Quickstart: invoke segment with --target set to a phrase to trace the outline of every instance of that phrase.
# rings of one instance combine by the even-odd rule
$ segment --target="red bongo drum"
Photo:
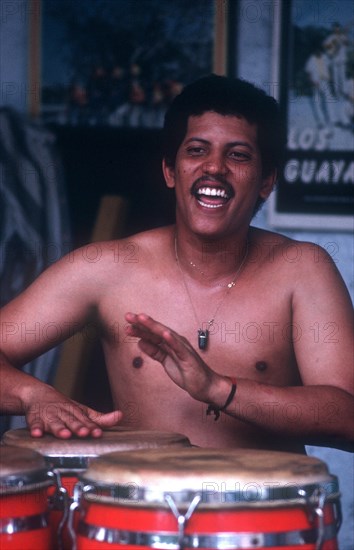
[[[24,448],[20,453],[18,448],[10,446],[4,447],[0,446],[0,547],[9,550],[30,549],[51,550],[51,534],[49,524],[49,511],[47,493],[49,486],[54,483],[53,478],[42,456],[34,451]]]
[[[190,448],[176,451],[164,450],[123,453],[109,453],[94,460],[82,475],[75,491],[74,499],[81,515],[77,530],[77,550],[119,550],[164,549],[230,549],[305,550],[338,550],[337,537],[340,521],[340,509],[337,479],[329,473],[326,465],[318,459],[297,454],[241,450],[214,450]]]
[[[5,433],[2,440],[2,444],[17,446],[34,449],[44,457],[49,468],[55,473],[57,480],[57,489],[50,488],[50,521],[53,539],[52,547],[67,550],[71,550],[73,542],[66,528],[66,523],[74,487],[78,481],[78,475],[87,469],[92,459],[96,458],[105,453],[114,451],[118,452],[142,449],[158,449],[168,447],[178,448],[190,446],[189,439],[180,434],[151,431],[134,431],[120,426],[104,431],[101,438],[72,438],[68,440],[61,440],[51,435],[47,434],[40,438],[32,438],[28,429],[21,429],[11,430]]]

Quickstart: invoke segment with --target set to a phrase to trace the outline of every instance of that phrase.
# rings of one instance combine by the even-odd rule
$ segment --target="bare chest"
[[[141,352],[137,340],[128,336],[125,330],[126,322],[124,316],[125,312],[146,313],[187,339],[211,369],[223,375],[248,378],[261,382],[281,386],[299,384],[299,376],[295,358],[292,336],[290,300],[284,295],[275,294],[275,287],[266,293],[256,293],[249,283],[234,289],[225,297],[223,292],[193,294],[190,299],[182,285],[171,282],[164,284],[152,280],[146,285],[129,283],[124,292],[113,292],[101,303],[100,314],[104,326],[103,345],[112,394],[116,406],[124,411],[124,423],[135,428],[175,431],[186,434],[193,443],[200,445],[254,446],[255,441],[259,442],[261,435],[235,419],[225,418],[221,429],[206,413],[206,404],[192,399],[189,394],[173,383],[160,363],[154,361]],[[210,332],[206,349],[201,350],[198,346],[198,330],[208,328]],[[209,327],[209,321],[213,318],[213,322]]]
[[[284,293],[281,297],[274,287],[265,291],[257,291],[252,284],[244,284],[229,291],[223,289],[219,292],[189,292],[180,284],[165,284],[151,280],[149,284],[147,293],[142,286],[112,295],[102,305],[101,314],[105,327],[104,345],[108,365],[119,362],[119,370],[128,375],[132,368],[148,374],[154,362],[143,356],[138,347],[136,339],[127,336],[125,332],[126,323],[124,316],[126,312],[145,313],[185,337],[208,364],[216,371],[226,375],[236,375],[276,384],[283,385],[296,382],[298,378],[293,348],[294,334],[298,329],[292,326],[290,300]],[[200,330],[207,336],[207,341],[203,340],[204,344],[200,350]]]

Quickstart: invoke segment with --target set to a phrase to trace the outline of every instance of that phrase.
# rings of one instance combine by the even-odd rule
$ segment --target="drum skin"
[[[91,459],[106,453],[117,451],[127,451],[143,449],[153,449],[187,447],[191,446],[187,437],[179,433],[162,432],[151,430],[137,431],[122,427],[116,427],[104,430],[101,438],[84,438],[74,437],[65,440],[57,438],[50,434],[46,434],[40,438],[32,438],[28,429],[21,429],[9,430],[3,435],[2,444],[30,448],[43,455],[52,466],[57,467],[62,463],[62,468],[68,469],[81,466],[84,462],[85,469]]]
[[[314,457],[269,451],[229,450],[222,451],[190,448],[172,452],[168,450],[124,453],[110,453],[96,459],[80,477],[81,485],[90,488],[81,494],[80,503],[82,518],[78,524],[77,550],[110,550],[119,549],[140,550],[150,548],[179,548],[179,541],[183,540],[183,548],[200,548],[212,550],[216,548],[265,548],[269,550],[315,550],[319,527],[318,517],[315,512],[317,491],[327,494],[323,508],[325,537],[320,550],[338,550],[335,506],[339,497],[336,477],[330,475],[325,464]],[[178,539],[178,514],[184,515],[196,495],[201,499],[185,523],[182,539]],[[176,506],[175,514],[166,500],[166,495],[172,497]]]
[[[49,477],[47,466],[42,456],[34,451],[27,448],[20,454],[18,448],[10,446],[6,447],[0,446],[0,547],[9,550],[24,550],[29,549],[52,550],[51,537],[51,532],[49,524],[48,488],[54,481]]]
[[[74,488],[78,480],[78,475],[85,470],[93,459],[103,454],[114,451],[119,452],[135,450],[190,447],[191,445],[187,437],[181,434],[167,432],[149,431],[137,431],[122,427],[115,427],[104,431],[101,438],[80,438],[76,437],[66,440],[59,439],[50,434],[46,434],[40,438],[32,438],[28,429],[21,429],[9,430],[3,435],[2,444],[34,450],[42,455],[51,470],[59,473],[61,486],[67,491],[68,496],[72,497]],[[57,544],[59,525],[62,520],[65,504],[55,497],[55,488],[50,486],[48,494],[54,501],[51,507],[50,517],[53,545],[52,550],[59,548]],[[72,542],[65,528],[62,535],[62,550],[71,550]]]

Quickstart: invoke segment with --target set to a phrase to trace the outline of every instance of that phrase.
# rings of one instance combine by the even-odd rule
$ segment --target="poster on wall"
[[[221,4],[221,0],[176,0],[169,2],[153,0],[41,0],[41,87],[40,116],[45,123],[75,126],[99,126],[161,128],[166,108],[186,83],[212,71],[216,40],[214,40],[216,9]]]
[[[277,188],[271,197],[269,215],[270,225],[284,228],[353,230],[354,194],[354,163],[353,159],[354,145],[354,20],[352,0],[290,0],[277,3],[277,21],[274,38],[274,80],[277,84],[277,96],[286,122],[287,144],[285,157]]]

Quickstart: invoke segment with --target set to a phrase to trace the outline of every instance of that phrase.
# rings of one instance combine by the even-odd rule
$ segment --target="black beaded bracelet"
[[[232,383],[232,387],[231,388],[230,393],[225,403],[222,407],[218,407],[210,404],[207,409],[206,414],[210,415],[212,412],[215,416],[214,420],[217,421],[218,420],[220,416],[220,412],[226,410],[228,406],[232,401],[235,395],[237,387],[237,383],[235,378],[233,377],[229,377]]]

